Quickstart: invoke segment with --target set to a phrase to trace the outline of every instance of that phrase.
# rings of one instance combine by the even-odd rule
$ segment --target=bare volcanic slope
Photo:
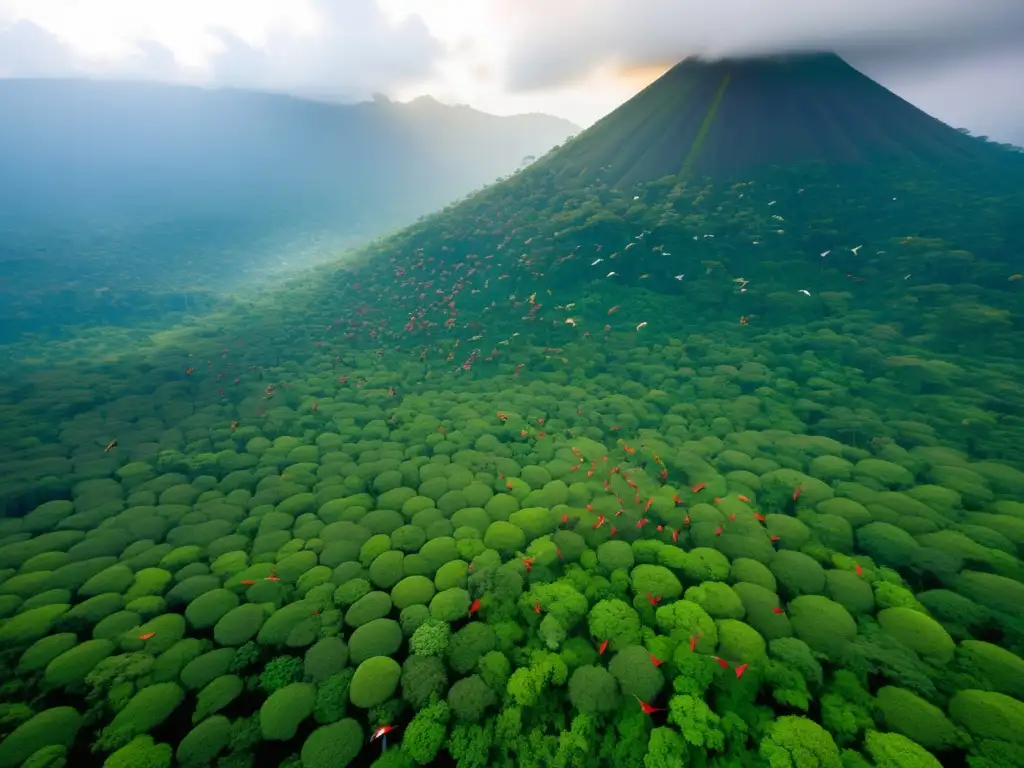
[[[547,161],[559,166],[559,176],[601,172],[601,180],[621,187],[683,172],[720,177],[749,172],[753,167],[807,162],[854,163],[894,157],[931,161],[989,155],[990,148],[932,117],[864,75],[834,54],[808,54],[711,61],[688,58],[572,141]]]

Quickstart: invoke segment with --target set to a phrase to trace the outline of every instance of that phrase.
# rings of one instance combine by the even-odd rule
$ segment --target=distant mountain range
[[[165,84],[68,80],[0,80],[0,205],[0,219],[92,217],[111,213],[164,219],[177,216],[293,211],[302,216],[320,215],[337,226],[351,226],[377,233],[412,220],[516,169],[526,155],[540,155],[580,129],[566,120],[538,114],[498,117],[461,106],[446,106],[428,97],[397,104],[384,99],[352,105],[308,101],[286,96],[237,90],[214,90]]]

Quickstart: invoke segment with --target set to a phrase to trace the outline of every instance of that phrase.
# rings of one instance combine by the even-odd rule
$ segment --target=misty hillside
[[[167,216],[205,214],[291,210],[330,217],[336,226],[363,221],[375,232],[412,219],[517,168],[524,156],[541,154],[579,129],[567,121],[543,115],[496,117],[464,107],[447,107],[427,97],[405,105],[380,100],[356,105],[318,103],[285,96],[234,90],[211,90],[162,84],[49,80],[0,80],[0,216],[8,218],[97,216],[109,213]]]

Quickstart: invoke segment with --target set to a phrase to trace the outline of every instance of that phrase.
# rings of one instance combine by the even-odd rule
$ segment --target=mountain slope
[[[573,141],[557,158],[563,175],[602,171],[601,179],[623,187],[685,170],[715,176],[737,174],[762,165],[812,161],[859,163],[874,157],[898,157],[938,160],[951,157],[969,158],[985,154],[976,142],[911,105],[830,53],[711,61],[686,59]]]
[[[494,116],[463,107],[448,107],[426,97],[404,105],[383,100],[353,105],[319,103],[273,94],[121,82],[0,80],[0,114],[17,118],[0,120],[0,272],[0,344],[22,333],[48,333],[68,324],[130,324],[176,311],[204,310],[238,287],[265,280],[269,274],[317,262],[408,223],[520,167],[524,156],[544,153],[577,129],[571,123],[544,115]]]
[[[298,210],[308,207],[353,223],[364,217],[377,223],[376,232],[409,220],[517,168],[524,155],[542,153],[577,130],[570,122],[538,114],[505,118],[422,100],[406,105],[382,101],[353,105],[326,104],[270,94],[140,83],[73,81],[0,80],[0,113],[19,117],[0,123],[0,209],[5,217],[89,215],[111,211],[150,214],[232,211],[243,205]]]

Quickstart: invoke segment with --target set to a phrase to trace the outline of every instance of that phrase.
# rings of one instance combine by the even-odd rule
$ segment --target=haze
[[[448,103],[465,103],[491,113],[548,112],[586,127],[687,55],[723,55],[830,49],[905,98],[948,123],[1003,141],[1024,142],[1024,101],[1017,97],[1016,73],[1024,70],[1024,5],[1017,0],[935,0],[926,4],[916,0],[777,0],[726,0],[716,3],[665,3],[660,0],[564,0],[558,4],[529,0],[345,0],[149,0],[93,0],[86,6],[73,0],[0,0],[0,77],[95,76],[238,86],[341,101],[360,101],[380,92],[402,101],[426,93]]]

